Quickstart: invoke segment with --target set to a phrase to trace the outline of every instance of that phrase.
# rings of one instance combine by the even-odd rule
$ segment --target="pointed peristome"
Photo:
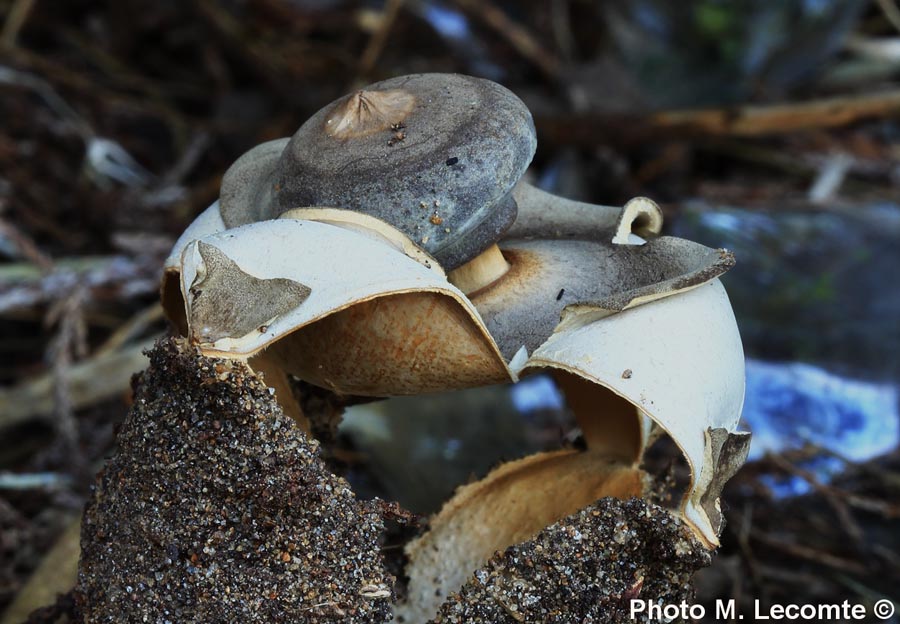
[[[339,140],[345,140],[363,137],[376,133],[395,129],[399,131],[408,115],[416,104],[416,97],[402,88],[382,91],[359,91],[347,97],[346,101],[325,122],[324,130],[327,135]]]

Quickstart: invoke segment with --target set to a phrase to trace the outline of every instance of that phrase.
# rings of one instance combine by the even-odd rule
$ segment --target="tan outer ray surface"
[[[490,343],[466,311],[445,294],[437,292],[410,292],[382,296],[355,304],[301,328],[275,343],[267,351],[288,373],[337,393],[365,396],[399,396],[468,388],[512,381],[510,375]]]
[[[290,416],[308,435],[311,430],[310,423],[294,394],[287,374],[277,361],[273,359],[268,350],[264,350],[248,360],[248,364],[256,373],[262,373],[266,385],[275,390],[277,399],[286,415]]]
[[[635,405],[619,395],[580,376],[561,369],[551,371],[552,377],[565,397],[566,404],[574,415],[588,449],[610,458],[615,458],[625,462],[639,462],[643,453],[646,439],[643,421]]]
[[[428,621],[451,592],[457,591],[475,570],[486,562],[494,552],[532,538],[542,529],[606,496],[625,498],[642,495],[644,490],[644,473],[628,464],[618,463],[596,453],[564,450],[536,455],[502,465],[482,480],[460,488],[455,495],[431,521],[431,530],[406,547],[411,560],[406,570],[409,577],[409,600],[395,608],[395,622],[401,615],[405,622],[418,624]]]

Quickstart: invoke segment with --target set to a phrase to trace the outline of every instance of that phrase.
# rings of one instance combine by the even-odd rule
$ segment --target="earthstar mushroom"
[[[206,355],[244,359],[269,373],[281,398],[288,374],[337,393],[381,397],[518,381],[519,376],[549,371],[564,391],[587,441],[587,450],[539,454],[504,466],[459,492],[432,521],[431,530],[410,546],[410,603],[397,607],[416,621],[437,609],[432,580],[451,592],[496,550],[508,547],[604,495],[643,495],[644,477],[637,465],[656,430],[666,431],[691,465],[692,480],[679,513],[707,546],[717,546],[721,522],[717,495],[747,454],[748,436],[736,432],[743,398],[743,352],[730,304],[717,277],[734,265],[731,253],[660,235],[663,214],[652,201],[640,197],[617,209],[557,198],[520,181],[535,149],[534,128],[526,106],[507,90],[487,81],[455,75],[427,74],[390,79],[339,99],[314,115],[292,138],[266,143],[245,154],[226,172],[219,201],[202,214],[177,243],[166,265],[163,298],[168,312]]]

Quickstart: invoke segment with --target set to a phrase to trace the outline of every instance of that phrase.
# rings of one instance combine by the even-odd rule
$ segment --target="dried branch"
[[[147,361],[142,351],[150,348],[159,336],[154,336],[111,353],[105,353],[71,365],[66,373],[71,409],[77,410],[124,393],[129,387],[131,376],[145,368]],[[27,380],[13,387],[0,389],[0,430],[35,419],[48,419],[54,412],[54,376],[48,373]]]
[[[54,303],[47,313],[45,321],[47,326],[57,325],[58,329],[47,350],[47,357],[51,362],[55,411],[55,428],[65,448],[71,455],[76,465],[81,463],[78,448],[78,426],[70,400],[69,383],[69,370],[74,359],[83,356],[87,351],[87,331],[83,313],[83,309],[87,294],[83,286],[76,284],[68,294]]]
[[[381,19],[378,27],[371,37],[361,57],[358,72],[362,76],[367,76],[373,69],[384,48],[400,10],[403,6],[405,0],[386,0]]]
[[[159,302],[155,302],[150,306],[142,310],[118,327],[94,352],[94,357],[104,356],[113,353],[121,348],[127,343],[139,335],[151,325],[163,319],[164,315],[163,308]]]
[[[845,501],[841,498],[835,495],[834,491],[826,486],[811,472],[793,464],[778,454],[769,453],[766,458],[781,469],[804,480],[816,491],[822,494],[825,499],[833,509],[844,530],[858,546],[863,540],[863,533],[862,529],[853,517]]]
[[[19,624],[26,621],[47,622],[58,620],[50,616],[59,616],[59,611],[68,612],[66,608],[56,609],[50,606],[58,600],[58,595],[67,591],[74,585],[77,575],[77,567],[80,551],[79,542],[81,522],[79,518],[73,518],[68,521],[68,526],[43,558],[37,568],[2,616],[1,624]],[[47,610],[33,620],[28,618],[32,611],[45,606]]]
[[[840,127],[867,119],[900,116],[900,88],[884,92],[829,98],[796,103],[730,108],[669,111],[639,115],[624,114],[588,113],[565,115],[537,115],[535,120],[541,139],[555,143],[589,146],[610,142],[633,143],[674,137],[733,136],[751,137],[794,133],[804,130]]]
[[[4,47],[12,47],[16,45],[16,40],[30,13],[34,4],[34,0],[15,0],[9,10],[0,35],[0,44]]]
[[[52,472],[28,473],[13,473],[4,471],[0,473],[0,490],[21,490],[44,489],[58,489],[70,486],[72,482],[71,476]]]
[[[845,502],[854,507],[880,515],[885,518],[890,519],[900,518],[900,506],[884,501],[852,493],[830,485],[824,484],[816,478],[814,474],[789,462],[782,457],[770,453],[767,458],[784,470],[801,478],[808,482],[813,489],[825,496],[829,503],[837,501],[841,504]]]
[[[35,265],[42,271],[48,271],[52,269],[53,265],[52,259],[41,251],[35,242],[11,223],[0,217],[0,239],[5,239],[14,245],[16,250],[17,254],[31,262]]]
[[[766,534],[760,531],[751,531],[751,537],[759,542],[793,557],[817,563],[827,567],[858,575],[865,575],[868,569],[862,564],[856,561],[836,556],[830,553],[806,546],[785,541]]]
[[[509,17],[505,12],[488,1],[470,0],[454,0],[457,5],[477,18],[501,37],[521,56],[532,64],[548,78],[555,82],[559,79],[561,64],[556,55],[545,49],[531,32],[523,26]]]
[[[57,270],[42,276],[40,269],[31,265],[14,264],[0,268],[0,315],[46,303],[60,298],[80,284],[90,291],[102,289],[115,289],[125,298],[156,292],[158,287],[160,258],[144,258],[134,259],[121,256],[107,256],[57,261]]]
[[[894,0],[876,0],[884,15],[894,28],[900,31],[900,10]]]

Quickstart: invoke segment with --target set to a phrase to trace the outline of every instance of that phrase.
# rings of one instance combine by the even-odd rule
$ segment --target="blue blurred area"
[[[507,72],[502,65],[490,60],[491,56],[480,38],[474,37],[468,18],[460,11],[451,5],[433,1],[422,1],[412,5],[410,9],[418,14],[442,39],[455,56],[464,59],[470,73],[497,81],[505,81],[508,77]]]
[[[768,452],[778,452],[803,446],[808,443],[833,451],[853,461],[864,461],[894,450],[900,440],[900,418],[898,414],[898,389],[894,385],[849,379],[830,373],[821,368],[801,363],[778,364],[748,360],[747,365],[747,387],[743,418],[753,435],[749,459],[758,459]]]
[[[900,264],[900,207],[890,204],[874,204],[847,210],[749,210],[694,202],[687,205],[674,224],[672,233],[715,247],[727,247],[736,253],[738,264],[724,279],[737,316],[748,357],[744,421],[753,434],[750,459],[758,459],[768,452],[781,452],[811,444],[853,461],[863,461],[894,451],[900,443],[900,284],[896,271]],[[825,483],[840,472],[843,463],[825,452],[802,465]],[[766,482],[776,496],[803,494],[809,486],[799,478],[787,477]]]
[[[812,485],[806,480],[797,476],[789,475],[778,476],[771,474],[764,474],[759,477],[760,483],[767,487],[774,498],[780,499],[810,494],[813,490]],[[840,459],[832,456],[820,455],[807,460],[802,465],[803,469],[816,476],[820,483],[826,484],[834,477],[838,475],[846,469],[846,463]]]
[[[423,3],[423,16],[428,23],[441,35],[449,39],[465,42],[469,38],[471,34],[467,18],[458,11],[449,8],[437,3],[431,2]]]
[[[540,410],[562,410],[565,406],[565,399],[550,377],[545,375],[537,375],[525,379],[511,387],[510,392],[513,403],[517,409],[525,415]]]

